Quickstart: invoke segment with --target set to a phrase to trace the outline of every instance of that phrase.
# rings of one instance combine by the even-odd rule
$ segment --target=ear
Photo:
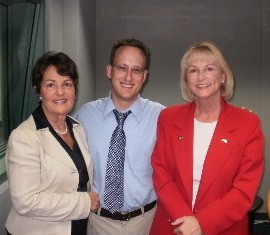
[[[149,75],[148,72],[148,70],[145,70],[143,76],[144,76],[143,80],[143,84],[145,82]]]
[[[110,80],[112,77],[112,66],[111,65],[107,65],[106,70],[106,74],[108,79]]]
[[[223,72],[221,79],[221,83],[224,83],[226,80],[226,76]]]

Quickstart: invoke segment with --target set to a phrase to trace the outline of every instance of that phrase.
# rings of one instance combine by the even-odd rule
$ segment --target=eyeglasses
[[[143,74],[145,70],[146,69],[139,68],[141,67],[135,66],[129,67],[129,66],[125,64],[120,64],[122,65],[113,65],[117,70],[123,73],[127,73],[130,68],[132,70],[130,71],[134,74]]]

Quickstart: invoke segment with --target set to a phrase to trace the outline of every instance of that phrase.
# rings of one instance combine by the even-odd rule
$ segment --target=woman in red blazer
[[[152,156],[153,174],[153,179],[159,202],[150,233],[152,235],[168,235],[172,234],[191,235],[248,235],[248,211],[251,206],[260,183],[264,164],[264,138],[258,116],[246,110],[228,104],[225,100],[229,99],[233,93],[234,80],[232,72],[222,53],[217,46],[210,42],[201,42],[190,47],[185,54],[181,62],[181,76],[180,80],[182,95],[189,103],[166,108],[161,112],[158,123],[158,139]]]

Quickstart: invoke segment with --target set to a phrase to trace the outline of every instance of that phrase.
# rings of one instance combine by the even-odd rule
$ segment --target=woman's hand
[[[91,201],[91,206],[90,211],[92,212],[96,212],[100,206],[100,203],[98,194],[95,192],[90,192],[88,193]]]
[[[174,232],[175,234],[186,235],[203,235],[203,233],[202,231],[199,223],[195,216],[185,216],[175,220],[172,224],[174,227]]]

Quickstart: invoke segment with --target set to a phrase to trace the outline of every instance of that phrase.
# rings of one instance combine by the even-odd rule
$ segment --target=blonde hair
[[[233,93],[234,85],[234,78],[233,73],[225,57],[220,49],[212,42],[206,41],[204,41],[191,45],[185,53],[181,61],[180,66],[181,73],[180,76],[180,85],[182,96],[186,101],[193,101],[194,99],[194,95],[193,95],[188,87],[187,83],[187,79],[186,72],[188,59],[193,55],[197,54],[198,53],[205,55],[212,55],[217,61],[221,69],[225,76],[225,81],[221,85],[221,96],[226,100],[227,100],[232,97]]]

